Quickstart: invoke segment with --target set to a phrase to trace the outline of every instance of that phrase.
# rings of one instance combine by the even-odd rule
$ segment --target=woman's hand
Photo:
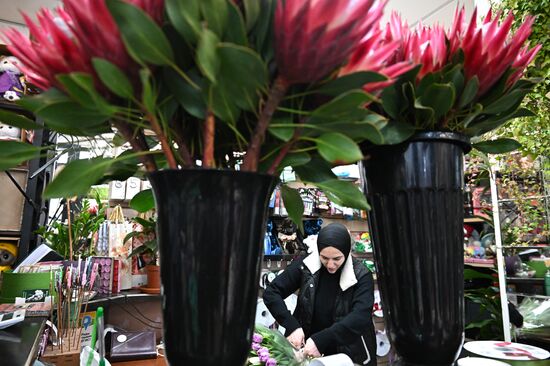
[[[321,355],[317,348],[317,347],[314,341],[310,338],[309,338],[305,344],[305,346],[303,350],[305,356],[317,357],[321,357]]]
[[[302,328],[298,328],[290,334],[287,338],[288,341],[297,349],[299,349],[304,345],[305,335]]]

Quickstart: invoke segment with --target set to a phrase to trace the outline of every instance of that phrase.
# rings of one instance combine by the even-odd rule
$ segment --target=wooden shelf
[[[476,217],[466,217],[468,218],[464,218],[464,223],[486,223],[487,221],[483,219]]]
[[[470,261],[473,259],[466,257],[464,259],[464,265],[481,268],[494,268],[495,266],[495,261],[493,260],[483,260],[477,259],[474,261]]]

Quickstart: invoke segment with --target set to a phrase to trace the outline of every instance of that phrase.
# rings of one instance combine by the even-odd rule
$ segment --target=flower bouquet
[[[260,325],[256,325],[255,333],[253,334],[252,343],[247,365],[284,366],[303,366],[309,363],[304,359],[300,352],[297,352],[287,339],[278,331]]]

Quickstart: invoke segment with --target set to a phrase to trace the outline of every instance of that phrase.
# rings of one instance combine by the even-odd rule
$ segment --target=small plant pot
[[[156,265],[146,265],[147,279],[147,285],[141,288],[142,292],[153,294],[160,294],[160,266]]]

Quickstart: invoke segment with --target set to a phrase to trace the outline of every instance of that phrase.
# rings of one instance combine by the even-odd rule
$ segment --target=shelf
[[[528,297],[540,299],[550,299],[550,296],[544,295],[531,294],[521,293],[511,292],[507,292],[507,295],[510,296],[515,296]]]
[[[465,257],[464,260],[464,265],[481,268],[493,268],[495,267],[495,263],[493,259],[489,260],[480,259],[476,259]]]
[[[543,285],[545,280],[544,278],[540,278],[526,277],[528,278],[522,277],[506,277],[506,281],[509,283],[526,284],[537,284]]]
[[[359,259],[373,259],[374,254],[372,253],[374,252],[360,252],[362,253],[352,251],[352,256]]]
[[[274,261],[282,261],[286,260],[287,261],[292,260],[296,258],[301,258],[306,256],[308,254],[284,254],[280,255],[264,255],[263,260],[264,262],[269,260]]]
[[[546,244],[542,244],[544,245],[536,246],[516,246],[512,245],[502,246],[503,249],[517,249],[521,250],[528,249],[543,249],[550,248],[550,245]]]
[[[487,223],[487,221],[481,218],[475,217],[466,217],[468,218],[464,218],[464,223]]]

